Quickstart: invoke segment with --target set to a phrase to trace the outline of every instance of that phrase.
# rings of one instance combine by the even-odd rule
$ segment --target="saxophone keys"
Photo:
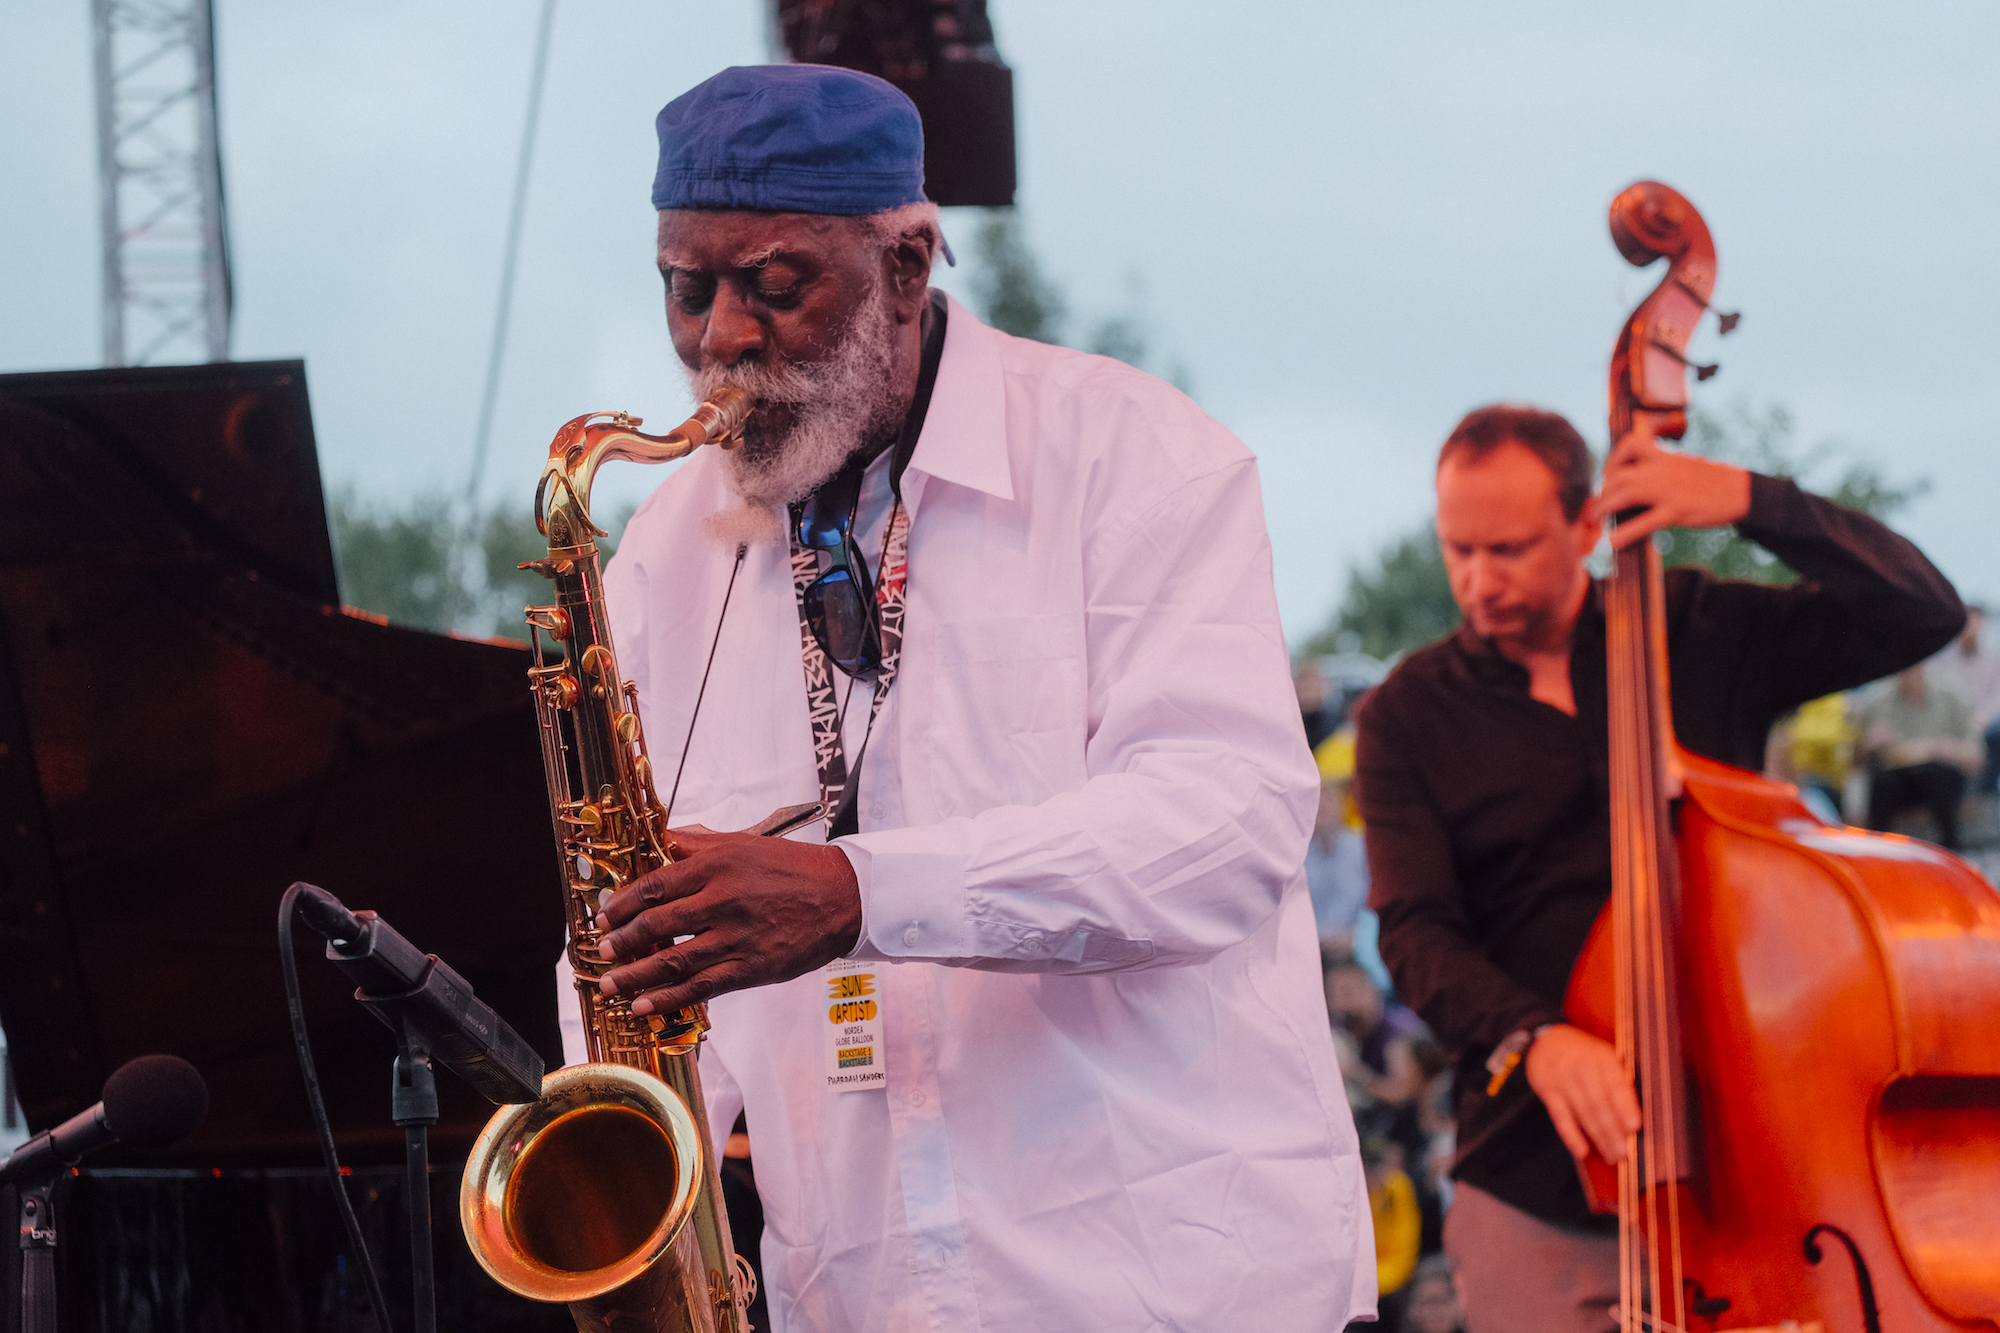
[[[634,712],[626,711],[618,714],[614,722],[614,729],[620,741],[628,744],[632,742],[638,733],[640,725],[639,716]]]
[[[547,698],[557,707],[564,710],[574,709],[581,696],[581,688],[575,677],[564,672],[547,680],[544,686]]]
[[[611,652],[602,644],[593,643],[584,650],[581,661],[585,671],[602,679],[612,675],[613,660]]]
[[[648,757],[641,755],[634,762],[634,779],[643,792],[651,793],[652,787],[652,767]],[[633,716],[627,713],[627,717]]]
[[[558,606],[526,607],[525,618],[528,625],[546,632],[559,641],[569,639],[573,630],[573,623],[568,611]]]

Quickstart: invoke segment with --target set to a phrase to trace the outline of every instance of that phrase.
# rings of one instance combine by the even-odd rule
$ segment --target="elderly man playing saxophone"
[[[624,668],[637,682],[663,791],[677,768],[675,862],[605,901],[607,988],[661,1013],[706,999],[714,1023],[700,1062],[717,1142],[746,1114],[766,1216],[761,1254],[776,1327],[783,1330],[1335,1330],[1373,1310],[1373,1263],[1363,1171],[1319,992],[1315,928],[1301,868],[1318,786],[1290,691],[1254,458],[1180,393],[1120,363],[999,334],[928,284],[943,238],[924,191],[916,108],[887,83],[849,70],[788,66],[725,70],[661,111],[655,203],[669,332],[698,397],[733,383],[757,400],[738,447],[698,452],[634,516],[605,581]],[[817,797],[830,817],[791,839],[720,833]]]

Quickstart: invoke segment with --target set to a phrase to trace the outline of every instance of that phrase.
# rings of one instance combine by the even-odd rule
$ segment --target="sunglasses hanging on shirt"
[[[877,599],[865,557],[853,532],[865,463],[844,468],[806,500],[792,506],[796,541],[817,557],[822,572],[800,594],[801,607],[810,630],[829,661],[850,677],[872,681],[880,674],[883,656]]]

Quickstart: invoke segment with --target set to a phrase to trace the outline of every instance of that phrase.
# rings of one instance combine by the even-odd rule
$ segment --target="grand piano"
[[[131,1056],[164,1051],[188,1058],[208,1079],[211,1106],[204,1127],[173,1151],[96,1153],[58,1195],[60,1316],[65,1330],[329,1331],[372,1328],[363,1285],[331,1204],[292,1046],[276,942],[276,905],[289,882],[305,878],[388,918],[412,940],[446,959],[556,1067],[561,1061],[552,978],[562,927],[524,647],[413,631],[341,608],[301,361],[0,376],[0,915],[0,1012],[28,1125],[39,1131],[97,1102],[107,1075]],[[300,929],[300,972],[313,1043],[350,1189],[400,1324],[408,1320],[400,1132],[389,1119],[392,1035],[361,1010],[309,931]],[[505,1331],[571,1328],[564,1310],[525,1303],[496,1287],[468,1257],[455,1219],[459,1162],[493,1107],[441,1071],[442,1118],[432,1136],[440,1327]],[[0,1328],[15,1328],[19,1298],[0,1289]]]

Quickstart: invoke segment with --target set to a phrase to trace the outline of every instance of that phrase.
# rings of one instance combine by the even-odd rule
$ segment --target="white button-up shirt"
[[[827,1079],[828,978],[824,972],[714,1000],[701,1065],[717,1144],[745,1110],[766,1217],[761,1253],[776,1330],[1092,1330],[1336,1330],[1374,1306],[1374,1259],[1365,1182],[1326,1017],[1302,859],[1319,789],[1288,677],[1254,457],[1175,390],[1119,363],[998,334],[953,302],[936,387],[902,490],[912,517],[903,662],[860,771],[860,833],[841,840],[860,884],[887,1071],[886,1087],[835,1091]],[[751,546],[721,632],[672,821],[734,829],[818,794],[787,546],[770,540]],[[662,796],[680,755],[735,552],[704,532],[703,519],[736,503],[706,450],[663,484],[632,520],[605,582],[623,673],[636,681]]]

